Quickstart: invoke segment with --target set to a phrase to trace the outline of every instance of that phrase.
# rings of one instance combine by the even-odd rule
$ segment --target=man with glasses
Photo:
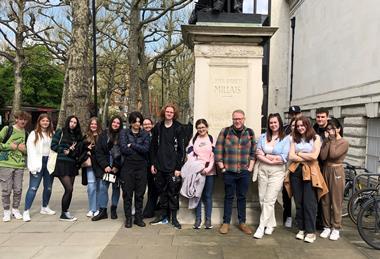
[[[253,231],[245,224],[246,218],[246,196],[250,180],[250,172],[252,172],[254,164],[256,143],[253,130],[245,126],[245,113],[241,110],[235,110],[232,114],[232,118],[233,124],[229,127],[222,129],[218,137],[215,150],[215,160],[222,173],[225,186],[224,211],[223,223],[218,231],[222,234],[227,234],[229,231],[229,227],[231,219],[232,209],[232,205],[236,191],[239,229],[246,234],[251,235]]]

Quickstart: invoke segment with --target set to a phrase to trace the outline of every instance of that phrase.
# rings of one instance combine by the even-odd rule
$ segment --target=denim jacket
[[[291,137],[287,136],[285,138],[280,141],[281,140],[276,140],[276,142],[273,148],[272,155],[277,155],[281,156],[284,163],[287,163],[288,159],[288,155],[290,147],[290,138]],[[265,150],[263,148],[266,143],[266,133],[265,133],[261,135],[258,142],[257,149]]]

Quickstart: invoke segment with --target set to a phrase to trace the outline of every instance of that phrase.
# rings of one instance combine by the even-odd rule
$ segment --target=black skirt
[[[76,166],[76,165],[75,161],[57,160],[55,170],[52,175],[56,177],[65,176],[77,176],[78,174],[78,169]]]

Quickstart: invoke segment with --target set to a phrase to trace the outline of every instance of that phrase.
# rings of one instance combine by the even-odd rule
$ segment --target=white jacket
[[[36,136],[36,135],[35,131],[32,131],[29,135],[26,145],[27,145],[27,167],[29,171],[33,174],[37,174],[36,173],[41,171],[42,167],[42,154],[43,142],[40,137],[38,141],[36,144],[34,143]],[[51,136],[49,139],[49,143],[51,144]]]

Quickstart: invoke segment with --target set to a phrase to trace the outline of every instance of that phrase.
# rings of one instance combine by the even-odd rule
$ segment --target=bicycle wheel
[[[349,217],[353,222],[353,223],[357,224],[357,217],[360,210],[364,204],[366,202],[376,194],[378,190],[375,188],[372,188],[368,189],[363,189],[356,192],[352,195],[348,203],[348,207],[347,208]]]
[[[380,250],[380,199],[372,198],[365,203],[360,211],[358,215],[358,222],[357,227],[360,235],[365,242],[372,247]]]

